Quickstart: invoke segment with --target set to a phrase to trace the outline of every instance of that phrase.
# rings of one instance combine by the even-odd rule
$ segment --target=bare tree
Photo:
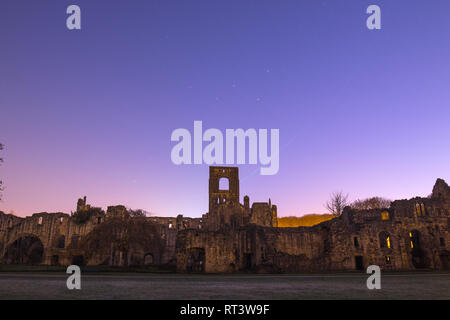
[[[1,179],[0,181],[0,199],[1,201],[2,197],[1,191],[3,191],[2,184],[3,186],[3,183]],[[3,144],[0,143],[0,151],[4,150],[3,149]],[[0,157],[0,163],[4,162],[3,161],[3,158]]]
[[[392,201],[388,199],[380,197],[373,197],[361,200],[359,199],[355,201],[350,205],[353,209],[360,210],[380,209],[389,208],[390,205]]]
[[[128,209],[128,214],[132,217],[147,217],[151,215],[150,213],[142,209],[138,209],[134,210],[132,209]]]
[[[145,216],[145,211],[141,210],[130,210],[123,215],[119,215],[108,218],[85,237],[81,245],[85,252],[88,260],[95,256],[104,257],[109,257],[108,265],[117,265],[117,256],[121,257],[119,265],[128,265],[128,261],[132,258],[133,251],[140,250],[144,252],[151,252],[155,254],[161,253],[164,247],[164,243],[161,234],[160,227]]]
[[[348,198],[348,194],[344,195],[342,191],[338,191],[340,192],[335,192],[330,195],[330,198],[325,205],[326,209],[332,214],[336,216],[338,216],[342,214],[344,208],[349,205]]]

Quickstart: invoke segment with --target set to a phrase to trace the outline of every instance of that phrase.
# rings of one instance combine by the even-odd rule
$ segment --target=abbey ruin
[[[71,215],[63,213],[38,213],[26,218],[22,218],[0,212],[0,264],[68,265],[151,266],[168,266],[180,272],[204,272],[208,273],[255,272],[263,273],[337,271],[363,270],[373,264],[392,271],[424,269],[434,270],[449,269],[450,241],[450,188],[444,180],[438,179],[430,197],[394,201],[389,208],[372,210],[355,211],[347,207],[341,216],[311,227],[287,228],[278,228],[277,217],[277,207],[270,202],[251,204],[247,195],[240,204],[238,167],[210,167],[209,190],[209,211],[200,218],[174,217],[156,217],[130,216],[125,206],[110,206],[105,212],[99,208],[93,208],[86,203],[86,198],[78,200],[77,211]],[[223,190],[219,187],[221,179],[228,180],[228,187]],[[108,235],[118,235],[109,240]],[[124,225],[131,226],[124,229],[119,229]],[[143,233],[140,239],[135,233]]]

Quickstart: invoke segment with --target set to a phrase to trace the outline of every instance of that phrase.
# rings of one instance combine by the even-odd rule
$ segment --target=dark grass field
[[[264,299],[284,300],[313,299],[450,299],[450,273],[402,273],[382,274],[381,282],[382,290],[368,290],[366,284],[368,275],[360,274],[258,275],[191,275],[169,274],[92,274],[82,275],[81,282],[82,290],[67,290],[66,281],[69,276],[64,273],[54,273],[0,273],[0,299],[154,299],[183,299],[194,300],[198,299],[241,300]]]

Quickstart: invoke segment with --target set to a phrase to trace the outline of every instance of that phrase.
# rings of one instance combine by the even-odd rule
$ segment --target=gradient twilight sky
[[[280,172],[274,176],[259,176],[259,166],[240,165],[240,197],[249,194],[251,202],[272,200],[277,205],[280,216],[325,212],[323,205],[332,191],[343,190],[353,199],[377,195],[397,199],[428,195],[437,177],[450,181],[450,0],[327,0],[259,0],[150,0],[146,1],[62,0],[1,0],[0,6],[0,142],[5,144],[0,176],[5,185],[0,210],[25,215],[43,211],[74,211],[77,198],[86,195],[90,204],[103,207],[118,204],[144,209],[162,216],[184,215],[198,217],[208,210],[208,165],[176,167],[171,161],[171,132],[178,127],[193,130],[193,120],[202,120],[204,128],[232,129],[239,128],[280,128]],[[66,8],[71,4],[80,5],[82,12],[82,31],[66,30]],[[366,8],[373,3],[382,8],[382,31],[371,31],[366,28]]]

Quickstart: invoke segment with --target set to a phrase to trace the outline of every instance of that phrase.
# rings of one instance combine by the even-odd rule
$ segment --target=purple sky
[[[44,211],[74,211],[77,198],[86,195],[89,203],[98,206],[121,204],[167,216],[180,214],[197,217],[206,212],[208,205],[208,169],[206,165],[176,167],[170,160],[172,130],[179,128],[193,129],[193,120],[202,120],[204,128],[232,129],[239,128],[280,128],[280,172],[274,176],[259,176],[259,166],[240,165],[241,198],[248,193],[251,202],[272,200],[278,207],[280,216],[325,212],[323,205],[332,191],[343,190],[353,199],[377,195],[395,199],[429,195],[436,178],[450,179],[450,0],[417,0],[273,1],[225,0],[165,1],[1,0],[0,8],[0,140],[5,146],[0,174],[5,186],[0,210],[23,215]],[[382,10],[382,31],[369,31],[365,26],[366,8],[371,4],[379,4]],[[71,4],[80,5],[82,12],[82,31],[66,30],[66,7]]]

